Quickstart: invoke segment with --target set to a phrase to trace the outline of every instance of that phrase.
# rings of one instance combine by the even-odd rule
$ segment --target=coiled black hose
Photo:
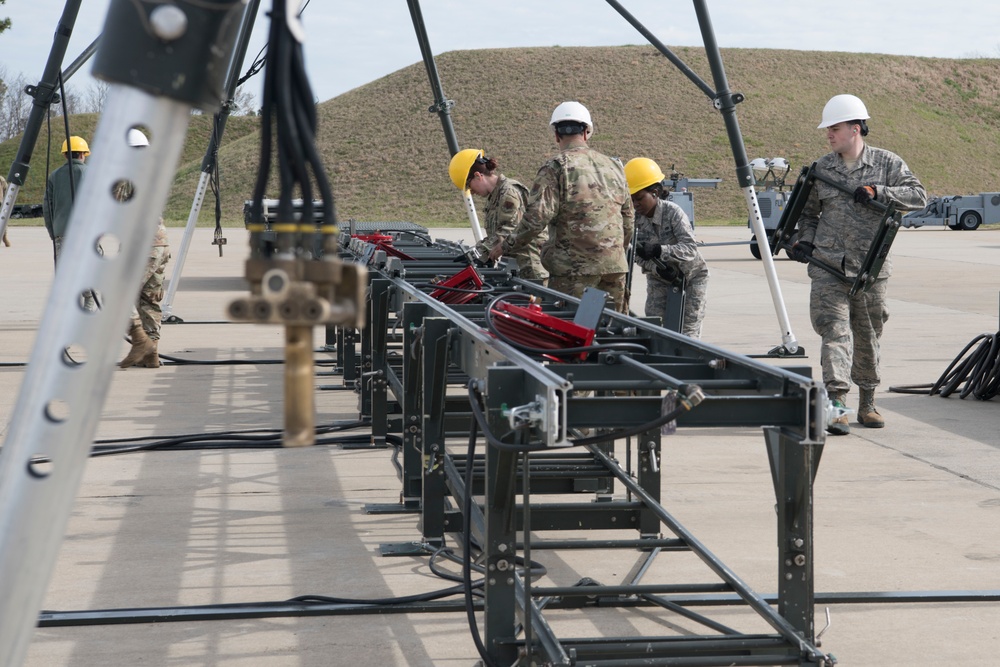
[[[962,399],[970,395],[979,400],[990,400],[1000,392],[1000,331],[992,334],[981,334],[972,339],[961,352],[949,365],[937,381],[931,384],[890,386],[888,391],[901,393],[936,395],[947,397],[957,391]]]

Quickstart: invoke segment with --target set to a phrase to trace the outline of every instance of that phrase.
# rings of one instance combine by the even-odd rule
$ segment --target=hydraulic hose
[[[1000,392],[1000,331],[992,334],[980,334],[971,340],[962,351],[949,365],[936,382],[929,384],[889,386],[889,392],[935,395],[946,397],[957,391],[962,399],[970,395],[979,400],[989,400]]]

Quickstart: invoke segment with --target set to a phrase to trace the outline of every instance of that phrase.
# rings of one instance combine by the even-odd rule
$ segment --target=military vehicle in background
[[[770,237],[777,227],[783,211],[791,192],[791,186],[786,186],[785,180],[790,170],[790,165],[785,158],[776,157],[774,158],[756,158],[750,162],[754,177],[757,190],[756,195],[764,227]],[[762,258],[755,233],[750,240],[750,252],[757,260]],[[748,217],[748,227],[753,228]]]
[[[920,227],[930,225],[939,225],[946,226],[954,230],[976,230],[980,225],[1000,222],[1000,193],[994,192],[976,194],[935,197],[931,198],[923,209],[905,214],[902,218],[902,227]]]
[[[680,206],[684,211],[693,227],[695,223],[693,196],[689,188],[702,187],[716,188],[722,179],[718,178],[688,178],[675,170],[675,165],[671,165],[669,176],[663,180],[662,184],[668,193],[668,200]]]

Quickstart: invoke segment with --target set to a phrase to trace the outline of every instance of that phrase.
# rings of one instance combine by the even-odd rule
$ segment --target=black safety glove
[[[679,272],[675,267],[668,265],[658,266],[656,270],[657,275],[664,280],[670,283],[677,281],[680,276]]]
[[[853,198],[856,203],[865,204],[876,198],[877,191],[875,185],[867,185],[865,186],[859,186],[854,192]]]
[[[790,255],[793,260],[803,263],[808,263],[808,258],[811,257],[814,250],[814,244],[806,241],[798,241],[793,244],[790,253]]]
[[[644,245],[637,244],[634,251],[635,256],[640,260],[644,261],[648,261],[650,258],[646,255]]]
[[[647,242],[639,249],[638,253],[641,259],[646,260],[651,260],[660,258],[662,248],[661,244],[654,242]]]

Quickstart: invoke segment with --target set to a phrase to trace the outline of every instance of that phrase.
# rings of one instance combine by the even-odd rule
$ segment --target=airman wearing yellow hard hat
[[[642,269],[647,278],[646,316],[659,316],[666,322],[666,314],[671,300],[684,299],[680,332],[694,338],[700,337],[705,308],[709,273],[707,265],[698,248],[692,225],[681,207],[670,201],[662,182],[665,177],[657,163],[650,158],[640,157],[626,162],[624,169],[636,215],[636,230],[634,260]]]
[[[62,144],[61,151],[68,161],[51,173],[47,181],[43,205],[43,215],[46,228],[53,243],[54,260],[58,261],[64,237],[67,231],[73,201],[80,191],[80,186],[86,170],[85,158],[91,154],[86,140],[78,136],[72,136]]]
[[[498,163],[494,158],[485,156],[481,149],[464,149],[454,155],[449,165],[449,175],[454,185],[459,189],[486,199],[484,214],[486,236],[475,248],[480,257],[486,257],[492,248],[504,241],[520,222],[526,207],[528,191],[523,184],[507,177],[498,170]],[[507,255],[517,261],[519,277],[544,283],[549,276],[541,263],[539,248],[549,237],[544,233],[524,250]]]

